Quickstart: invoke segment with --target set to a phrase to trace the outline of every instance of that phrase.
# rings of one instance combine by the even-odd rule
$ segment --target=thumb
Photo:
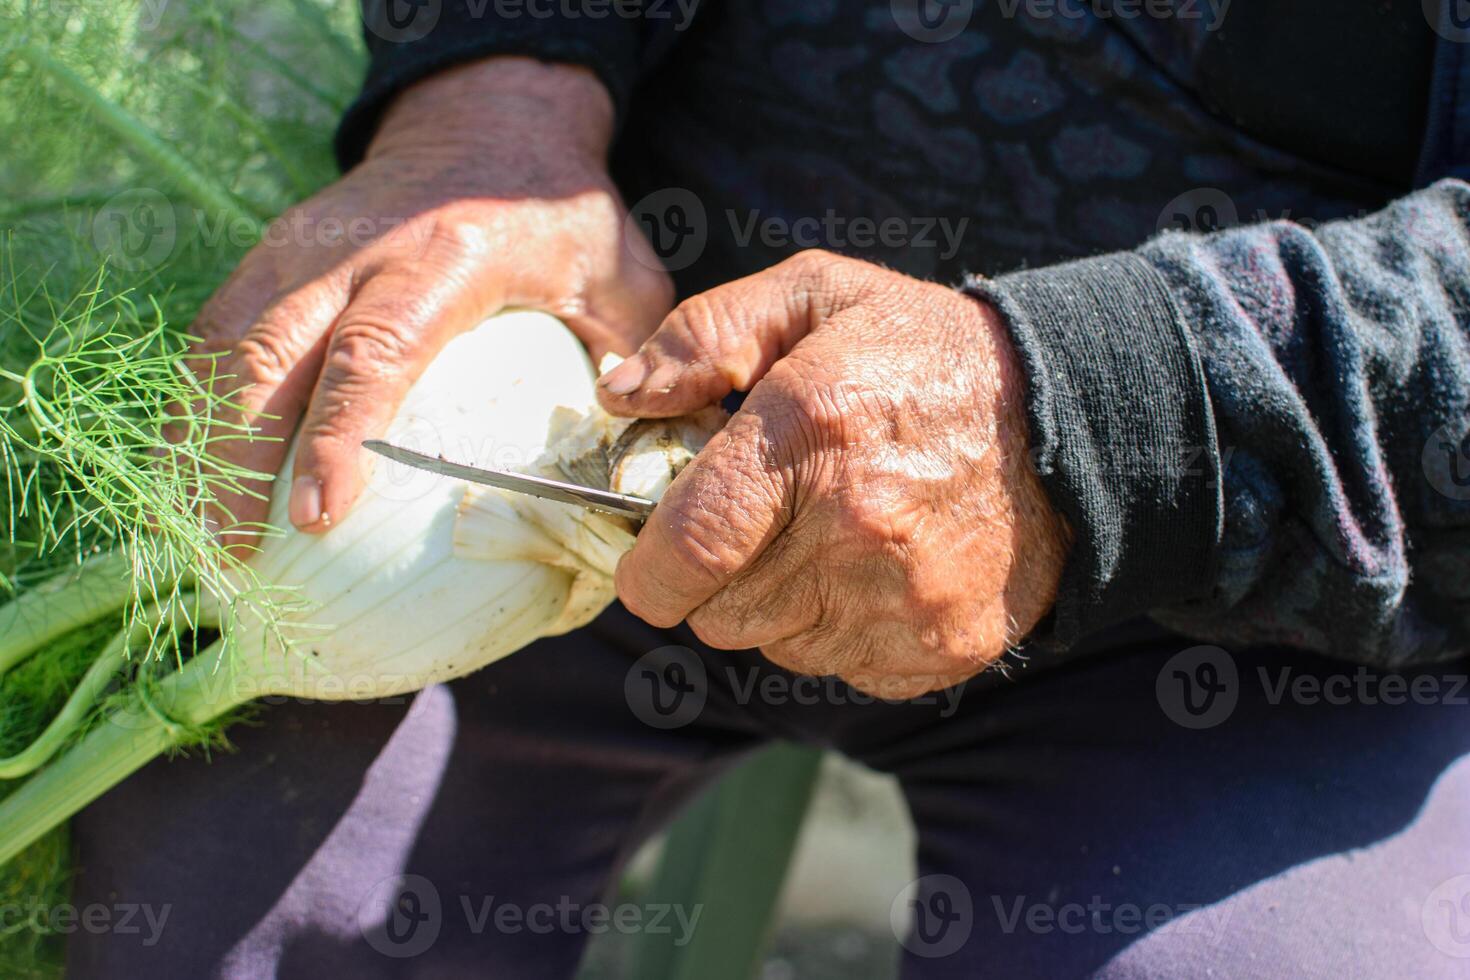
[[[829,316],[857,302],[868,287],[874,267],[826,252],[803,252],[767,270],[708,290],[680,303],[636,353],[599,379],[596,392],[603,407],[612,414],[636,417],[667,417],[688,414],[718,401],[733,390],[748,390],[782,357]]]

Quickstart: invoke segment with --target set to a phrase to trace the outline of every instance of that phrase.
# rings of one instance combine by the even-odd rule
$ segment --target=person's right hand
[[[290,493],[289,518],[301,531],[323,532],[361,493],[360,442],[381,433],[424,368],[451,338],[506,307],[535,307],[562,317],[598,360],[604,352],[632,353],[672,307],[673,287],[646,240],[625,232],[626,210],[605,170],[613,113],[608,93],[589,71],[517,58],[496,58],[436,75],[404,92],[390,108],[364,162],[342,179],[282,216],[200,312],[192,332],[201,339],[197,352],[220,358],[204,367],[240,407],[228,418],[272,439],[220,439],[213,453],[228,462],[273,475],[282,469],[292,431],[301,426],[292,486],[273,491]],[[215,517],[223,526],[264,520],[266,501],[232,494]]]

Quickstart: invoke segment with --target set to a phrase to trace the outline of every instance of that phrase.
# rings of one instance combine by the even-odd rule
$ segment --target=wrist
[[[405,89],[390,105],[368,149],[366,158],[473,152],[516,145],[556,152],[563,162],[578,161],[602,168],[613,136],[614,112],[611,96],[593,72],[580,66],[544,63],[527,57],[498,56],[445,70]]]
[[[995,304],[975,296],[966,296],[980,323],[977,351],[993,373],[995,389],[994,402],[998,411],[997,423],[1008,479],[1014,487],[1023,486],[1029,489],[1026,496],[1039,503],[1033,514],[1048,541],[1053,542],[1062,553],[1071,547],[1073,535],[1066,518],[1050,504],[1036,471],[1035,452],[1027,409],[1029,393],[1025,362],[1002,312]]]

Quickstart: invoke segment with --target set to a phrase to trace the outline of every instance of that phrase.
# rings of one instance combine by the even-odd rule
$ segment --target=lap
[[[1470,872],[1470,730],[1462,701],[1419,704],[1307,703],[1292,684],[1353,673],[1353,668],[1283,651],[1232,654],[1237,679],[1216,707],[1196,717],[1182,701],[1185,680],[1200,680],[1192,707],[1219,678],[1171,658],[1188,643],[1151,636],[1053,669],[989,678],[921,704],[873,704],[836,684],[801,685],[754,654],[708,651],[684,632],[653,631],[615,607],[590,628],[546,641],[467,679],[422,693],[409,705],[273,705],[258,725],[233,730],[239,750],[213,758],[155,762],[78,818],[78,904],[125,901],[169,907],[158,942],[76,932],[68,954],[74,977],[310,976],[334,968],[354,977],[571,976],[586,938],[574,911],[602,899],[619,865],[637,844],[734,758],[771,736],[829,745],[898,776],[918,825],[920,882],[917,931],[904,935],[906,975],[916,978],[995,976],[1315,975],[1392,973],[1402,963],[1421,976],[1450,975],[1465,962],[1434,943],[1437,888]],[[556,915],[550,928],[500,927],[493,917],[501,906]]]
[[[921,887],[904,965],[913,978],[997,976],[1465,976],[1470,948],[1470,695],[1462,686],[1465,664],[1424,675],[1416,694],[1383,675],[1285,650],[1175,655],[1190,644],[1162,643],[1129,652],[1115,651],[968,702],[946,741],[895,763],[918,826]],[[1203,710],[1206,682],[1220,688],[1214,709],[1191,716],[1182,699],[1187,692]]]

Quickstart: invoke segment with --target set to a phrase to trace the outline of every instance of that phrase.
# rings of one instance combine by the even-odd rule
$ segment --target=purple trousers
[[[1463,663],[1405,679],[1283,650],[1228,651],[1204,648],[1135,623],[1059,663],[1026,663],[919,703],[871,702],[837,683],[801,682],[753,654],[709,651],[684,631],[655,631],[615,607],[588,628],[537,645],[471,677],[392,704],[279,704],[233,734],[237,752],[156,762],[88,809],[76,822],[78,906],[142,904],[133,931],[76,929],[69,942],[69,973],[76,978],[563,978],[572,976],[590,933],[610,927],[604,902],[624,860],[698,790],[746,752],[775,737],[827,746],[899,778],[918,831],[918,883],[895,899],[907,978],[1036,977],[1470,977],[1470,715]],[[671,913],[662,928],[720,928]],[[654,924],[634,907],[619,928]]]

